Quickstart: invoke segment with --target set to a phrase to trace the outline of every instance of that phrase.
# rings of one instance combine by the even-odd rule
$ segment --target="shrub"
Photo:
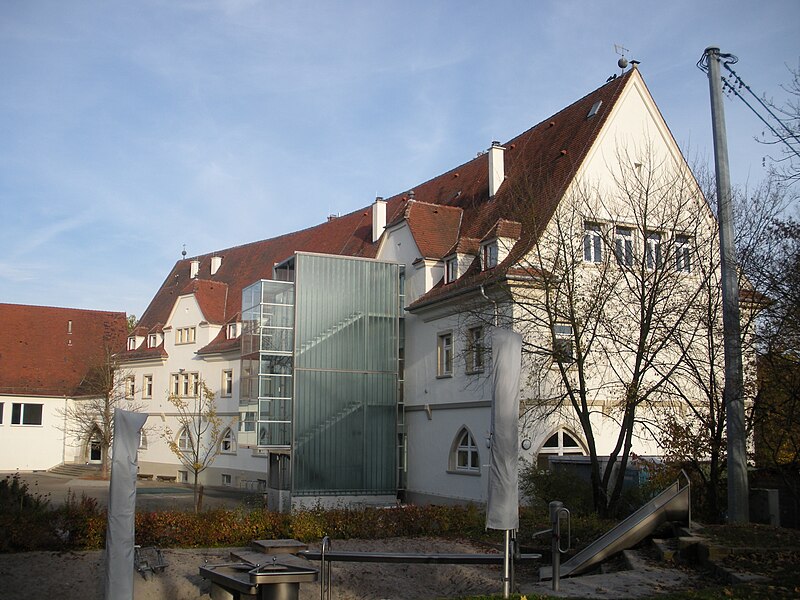
[[[58,538],[51,517],[51,511],[49,507],[49,498],[29,491],[28,483],[20,480],[18,474],[5,477],[0,483],[0,530],[3,534],[0,538],[0,552],[23,551],[38,549],[56,549],[59,545]]]

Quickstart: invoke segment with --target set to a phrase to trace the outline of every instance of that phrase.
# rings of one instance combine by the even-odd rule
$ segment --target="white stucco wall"
[[[0,396],[0,400],[3,404],[3,418],[0,427],[0,470],[5,471],[19,470],[24,471],[49,469],[61,463],[64,455],[63,411],[68,399],[62,398],[11,396]],[[13,403],[34,404],[42,404],[42,425],[12,425],[12,407]]]

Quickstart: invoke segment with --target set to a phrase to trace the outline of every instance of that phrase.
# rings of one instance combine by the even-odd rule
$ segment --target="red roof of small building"
[[[125,313],[0,303],[0,394],[38,396],[73,396],[77,394],[80,384],[91,368],[102,365],[109,355],[124,349],[127,335],[127,321]]]

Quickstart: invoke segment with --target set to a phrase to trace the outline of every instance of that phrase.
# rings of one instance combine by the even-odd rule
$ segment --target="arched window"
[[[459,431],[452,446],[449,461],[449,470],[454,472],[480,474],[480,461],[478,448],[473,436],[466,427],[462,427]]]
[[[228,454],[236,454],[236,441],[235,436],[231,428],[227,428],[223,433],[220,439],[220,452]]]
[[[576,436],[564,429],[560,429],[549,437],[538,452],[537,463],[538,470],[549,470],[549,457],[553,456],[576,455],[585,455],[586,453]]]
[[[188,451],[192,449],[192,441],[191,434],[188,429],[184,427],[181,431],[178,440],[178,448],[182,451]]]

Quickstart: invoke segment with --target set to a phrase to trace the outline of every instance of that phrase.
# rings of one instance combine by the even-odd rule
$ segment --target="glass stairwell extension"
[[[400,270],[397,264],[337,256],[297,253],[285,271],[294,281],[261,281],[243,290],[243,313],[242,384],[240,438],[271,452],[289,453],[291,496],[395,496],[397,489],[397,421]]]

